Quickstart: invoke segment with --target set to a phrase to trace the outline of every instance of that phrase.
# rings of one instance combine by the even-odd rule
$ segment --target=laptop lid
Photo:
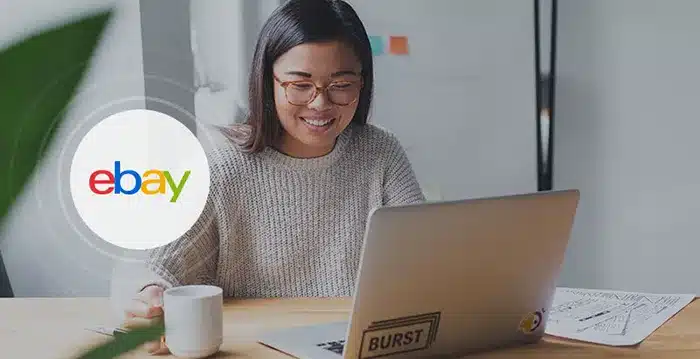
[[[382,208],[375,210],[369,217],[344,354],[345,358],[374,358],[388,356],[392,358],[455,355],[536,342],[542,337],[573,224],[579,197],[577,189],[508,196]]]
[[[314,359],[349,358],[412,358],[429,356],[460,355],[482,350],[536,342],[544,335],[545,325],[570,234],[580,194],[575,190],[560,191],[383,208],[373,211],[369,217],[350,321],[315,325],[304,325],[264,333],[259,339],[261,343],[296,357]]]

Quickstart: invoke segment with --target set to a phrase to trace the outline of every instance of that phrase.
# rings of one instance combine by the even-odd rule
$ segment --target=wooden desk
[[[105,336],[88,331],[83,328],[105,324],[109,317],[107,298],[48,298],[44,299],[0,299],[0,358],[71,359],[84,348],[105,340]],[[227,302],[225,311],[224,342],[221,353],[215,358],[290,359],[285,355],[256,343],[257,335],[265,330],[303,324],[317,323],[347,319],[350,301],[339,299],[288,299],[284,300],[256,300]],[[548,338],[536,345],[495,351],[472,356],[469,358],[623,358],[627,357],[675,359],[684,358],[700,359],[700,303],[694,301],[639,346],[634,348],[611,348]],[[141,349],[122,358],[154,358]],[[156,358],[167,358],[172,356],[161,356]]]

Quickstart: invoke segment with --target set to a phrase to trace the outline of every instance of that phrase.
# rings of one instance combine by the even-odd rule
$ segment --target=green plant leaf
[[[112,11],[103,11],[42,32],[24,39],[0,52],[0,222],[6,216],[15,200],[25,187],[40,161],[64,115],[64,111],[70,102],[88,67],[95,48],[106,25],[112,14]]]
[[[130,330],[128,333],[119,335],[104,343],[87,351],[76,359],[109,359],[114,358],[137,348],[147,342],[154,341],[158,341],[164,332],[164,327],[162,321],[157,324],[147,327]]]

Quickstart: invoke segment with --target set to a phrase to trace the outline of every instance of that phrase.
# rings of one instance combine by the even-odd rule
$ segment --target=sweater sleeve
[[[148,285],[156,285],[165,289],[188,284],[213,284],[216,277],[218,255],[218,233],[211,192],[203,212],[193,227],[180,238],[172,243],[147,251],[145,261],[136,265],[130,261],[118,262],[114,269],[110,287],[110,302],[116,318],[123,314],[136,294]]]
[[[384,194],[383,199],[384,205],[390,206],[420,203],[425,201],[425,198],[408,157],[404,149],[397,139],[393,135],[390,147],[389,157],[384,186]]]
[[[147,269],[161,280],[148,280],[143,282],[140,289],[152,283],[166,288],[176,286],[195,284],[215,284],[216,278],[219,249],[219,233],[215,214],[214,197],[214,189],[212,188],[203,211],[197,221],[182,237],[166,245],[150,250],[146,261]]]

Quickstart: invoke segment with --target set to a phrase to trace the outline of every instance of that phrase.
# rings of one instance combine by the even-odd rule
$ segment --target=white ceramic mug
[[[163,297],[165,333],[165,342],[173,356],[184,358],[203,358],[218,352],[223,341],[223,292],[221,288],[215,286],[201,285],[191,285],[171,288],[164,292]]]

